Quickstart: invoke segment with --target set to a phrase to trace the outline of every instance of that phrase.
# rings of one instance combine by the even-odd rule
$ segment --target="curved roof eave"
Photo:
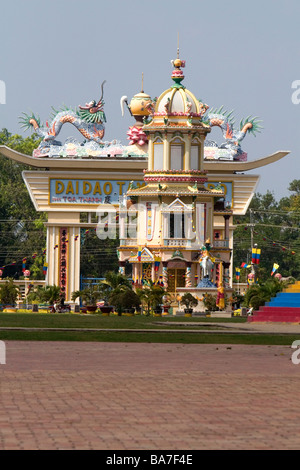
[[[61,158],[37,158],[23,154],[0,144],[0,153],[13,160],[33,167],[42,168],[65,169],[70,167],[70,162],[73,169],[104,169],[108,164],[111,168],[112,161],[116,161],[113,157],[100,159],[92,158],[77,159]],[[290,151],[278,151],[270,155],[256,160],[244,162],[230,161],[226,162],[217,160],[211,161],[204,160],[204,170],[208,171],[217,172],[233,173],[249,171],[261,167],[271,164],[281,159],[290,153]],[[135,158],[135,168],[143,170],[146,166],[146,158]],[[125,167],[131,167],[130,158],[117,159],[117,161],[123,160]]]
[[[204,160],[204,170],[210,171],[227,172],[234,173],[248,171],[268,165],[277,161],[281,159],[290,153],[290,151],[277,151],[277,152],[262,158],[250,161],[243,162],[233,161],[226,162],[224,161],[210,161]]]

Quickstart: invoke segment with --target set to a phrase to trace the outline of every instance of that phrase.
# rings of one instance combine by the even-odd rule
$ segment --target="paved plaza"
[[[294,365],[291,360],[292,349],[288,346],[252,346],[242,345],[121,343],[71,342],[38,342],[6,341],[6,364],[0,365],[0,392],[1,400],[0,423],[0,450],[38,449],[151,450],[252,449],[300,449],[300,409],[299,405],[300,365]]]

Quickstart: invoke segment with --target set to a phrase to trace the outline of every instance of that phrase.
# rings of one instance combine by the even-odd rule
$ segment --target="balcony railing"
[[[192,242],[192,240],[190,240],[183,238],[165,238],[164,241],[164,246],[170,246],[183,247],[187,247],[191,246]]]
[[[227,239],[223,240],[214,240],[213,243],[213,247],[216,248],[229,248],[229,240]]]

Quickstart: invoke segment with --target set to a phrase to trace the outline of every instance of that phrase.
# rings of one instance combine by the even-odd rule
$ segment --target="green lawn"
[[[131,317],[114,315],[107,317],[98,314],[90,315],[69,314],[15,313],[0,313],[0,340],[24,340],[47,341],[88,341],[111,342],[143,342],[184,343],[239,344],[267,344],[290,345],[295,339],[294,335],[246,334],[230,333],[222,334],[222,323],[244,323],[246,319],[237,317],[233,318],[187,317],[164,316],[158,317],[139,315]],[[155,329],[164,331],[150,332],[135,332],[123,331],[121,330],[139,329],[144,330]],[[185,332],[171,332],[170,329],[181,330],[187,329],[195,331],[195,333]],[[1,328],[26,328],[26,330],[1,330]],[[31,329],[53,328],[53,331],[31,330]],[[221,331],[209,333],[212,329]],[[98,329],[104,329],[107,331],[94,331]],[[178,325],[186,322],[187,326]],[[206,323],[207,325],[202,326],[198,323]],[[213,323],[216,325],[208,325],[207,323]]]
[[[179,323],[189,323],[194,329],[200,323],[211,323],[236,322],[244,323],[246,319],[238,317],[232,318],[221,318],[221,319],[206,317],[201,317],[167,316],[157,317],[141,315],[129,316],[122,316],[112,315],[108,317],[97,314],[90,315],[80,314],[58,314],[28,313],[0,313],[0,327],[16,327],[39,328],[90,328],[94,329],[105,328],[123,328],[127,329],[138,328],[163,328],[162,323],[166,324],[172,322],[172,325],[166,325],[166,327],[173,328],[184,328],[176,325]]]

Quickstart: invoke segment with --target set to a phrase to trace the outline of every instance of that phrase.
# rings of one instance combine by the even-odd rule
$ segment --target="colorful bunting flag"
[[[27,258],[23,258],[22,263],[22,270],[23,274],[26,269],[26,264]]]
[[[279,267],[279,265],[275,263],[273,265],[272,273],[271,271],[271,276],[274,274]]]
[[[49,264],[45,262],[43,268],[43,274],[46,275],[47,273],[48,265]]]
[[[258,266],[260,259],[261,249],[255,248],[253,248],[252,251],[252,264],[257,264]]]
[[[251,265],[244,262],[241,264],[242,269],[243,268],[247,268],[251,267]]]
[[[159,269],[160,261],[160,258],[159,257],[155,257],[154,268],[156,273]]]

